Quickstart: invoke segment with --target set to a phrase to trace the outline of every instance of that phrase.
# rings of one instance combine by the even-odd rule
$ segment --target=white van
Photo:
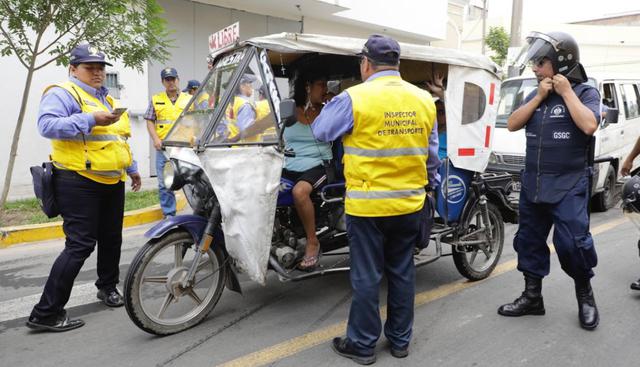
[[[640,79],[590,76],[587,84],[598,88],[602,97],[603,118],[596,133],[595,159],[609,157],[614,159],[612,163],[607,162],[596,164],[592,192],[593,197],[592,208],[597,211],[606,211],[615,204],[615,189],[620,166],[633,147],[636,140],[640,135]],[[515,132],[510,132],[506,129],[508,116],[520,105],[527,95],[536,89],[538,84],[534,76],[505,79],[502,83],[497,115],[495,134],[493,142],[493,151],[487,171],[506,171],[512,173],[518,182],[520,173],[524,166],[526,141],[524,128]],[[636,159],[633,166],[633,171],[637,171],[640,160]]]

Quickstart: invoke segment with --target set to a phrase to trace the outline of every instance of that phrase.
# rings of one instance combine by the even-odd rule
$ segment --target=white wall
[[[385,34],[401,42],[415,43],[420,44],[428,44],[428,40],[405,35],[401,35],[393,34],[382,27],[375,27],[367,28],[355,25],[336,23],[314,18],[305,18],[304,23],[304,33],[352,37],[365,39],[372,34],[376,33],[381,34]]]
[[[404,33],[404,36],[416,39],[422,38],[426,41],[446,38],[446,25],[448,2],[444,0],[419,1],[415,0],[395,0],[391,2],[387,0],[342,0],[333,2],[350,9],[335,13],[334,17],[340,17],[350,21],[360,22],[372,27],[382,28],[400,36]]]
[[[12,187],[31,184],[31,177],[28,168],[49,159],[50,147],[49,140],[40,136],[37,129],[37,120],[39,101],[45,86],[67,80],[68,76],[67,67],[52,64],[36,72],[34,76],[19,143],[12,181]],[[4,133],[0,138],[0,170],[3,180],[6,171],[12,138],[20,108],[26,75],[26,69],[13,57],[0,57],[0,70],[8,71],[3,76],[6,88],[0,89],[0,101],[2,101],[2,129]],[[121,65],[114,65],[113,69],[108,66],[107,71],[115,70],[120,72],[121,83],[126,85],[122,95],[122,104],[132,109],[142,109],[147,98],[145,84],[146,76],[130,69],[126,69]],[[136,158],[144,154],[134,149],[134,153]],[[135,131],[136,127],[132,126],[135,138],[141,135]],[[137,139],[133,139],[132,145],[138,144]]]

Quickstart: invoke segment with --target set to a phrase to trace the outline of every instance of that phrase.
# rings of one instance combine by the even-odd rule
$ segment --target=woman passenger
[[[307,76],[296,83],[294,98],[296,103],[296,109],[297,123],[285,129],[284,134],[286,149],[291,150],[295,153],[295,157],[286,157],[282,176],[296,183],[292,190],[295,207],[304,227],[306,238],[305,254],[298,266],[299,270],[311,271],[317,266],[321,254],[319,241],[316,236],[316,228],[314,207],[310,197],[311,193],[326,183],[327,178],[323,163],[332,159],[331,144],[317,141],[314,137],[310,125],[320,113],[323,103],[323,99],[327,91],[327,82],[325,78],[318,76]]]

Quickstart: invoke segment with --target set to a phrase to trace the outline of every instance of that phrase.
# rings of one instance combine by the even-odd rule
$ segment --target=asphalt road
[[[63,246],[62,240],[0,249],[0,365],[5,366],[170,366],[262,365],[283,366],[352,366],[356,364],[333,354],[328,343],[335,336],[342,335],[350,301],[350,289],[347,273],[295,283],[280,283],[272,273],[264,287],[242,278],[243,295],[225,290],[220,303],[203,323],[181,334],[165,337],[152,336],[138,329],[128,318],[124,308],[109,309],[95,299],[95,253],[86,263],[77,279],[68,310],[72,316],[82,318],[87,324],[82,328],[62,334],[32,332],[23,325],[27,315],[39,296],[53,261]],[[450,256],[418,269],[414,333],[408,359],[398,360],[390,357],[384,336],[379,341],[377,365],[442,366],[637,366],[633,352],[638,349],[638,311],[640,293],[629,290],[629,283],[640,276],[640,261],[636,244],[639,234],[635,227],[623,218],[619,208],[592,215],[592,227],[600,261],[593,284],[601,316],[600,326],[592,333],[579,327],[572,281],[561,270],[553,254],[551,275],[544,280],[543,291],[547,315],[507,319],[496,314],[497,307],[516,298],[522,290],[522,276],[515,268],[515,259],[511,241],[516,227],[507,224],[504,253],[493,277],[481,282],[467,283],[457,272]],[[121,270],[123,278],[132,257],[145,241],[142,234],[148,225],[125,230]],[[386,293],[383,289],[380,297],[383,305]]]

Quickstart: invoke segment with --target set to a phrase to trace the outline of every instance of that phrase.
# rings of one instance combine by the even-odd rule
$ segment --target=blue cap
[[[362,50],[361,54],[374,61],[381,63],[394,65],[399,62],[400,54],[400,47],[397,41],[389,37],[375,34],[369,37]]]
[[[240,81],[241,84],[254,83],[256,80],[257,82],[257,77],[255,75],[247,73],[246,73],[241,76]]]
[[[197,80],[189,80],[187,85],[183,92],[187,92],[192,89],[196,89],[200,87],[200,82]]]
[[[161,71],[161,79],[163,80],[166,78],[171,77],[178,78],[178,74],[176,69],[171,67],[167,67]]]
[[[96,47],[86,43],[77,46],[71,50],[70,57],[70,65],[77,65],[83,63],[99,63],[111,66],[113,65],[105,61],[105,54],[99,51]]]

